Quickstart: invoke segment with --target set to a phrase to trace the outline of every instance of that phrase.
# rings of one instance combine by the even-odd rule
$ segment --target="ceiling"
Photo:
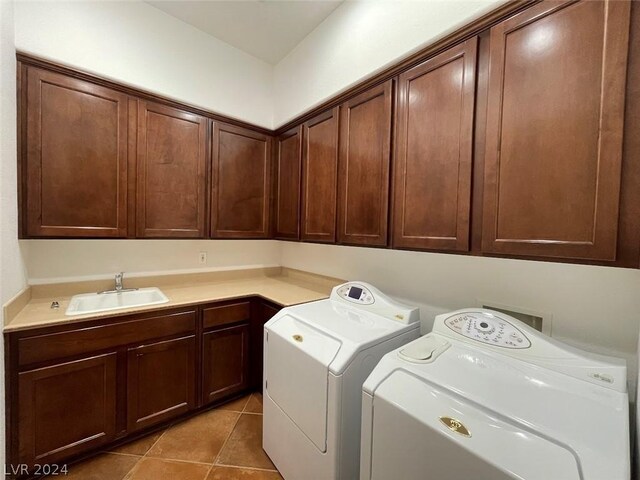
[[[291,1],[273,0],[254,1],[250,0],[224,0],[196,1],[187,0],[183,1],[148,1],[147,3],[245,52],[274,65],[287,55],[295,46],[341,4],[343,0],[295,0]]]

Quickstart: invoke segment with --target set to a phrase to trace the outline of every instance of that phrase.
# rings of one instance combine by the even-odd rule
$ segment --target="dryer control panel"
[[[338,289],[338,295],[348,301],[363,305],[370,305],[375,303],[375,297],[364,285],[352,283],[342,285]]]
[[[330,299],[337,304],[380,315],[397,322],[405,324],[413,324],[419,322],[420,318],[418,308],[407,305],[397,301],[386,295],[371,285],[364,282],[354,281],[342,284],[333,288],[331,294]]]
[[[627,392],[627,369],[625,360],[580,350],[543,334],[515,318],[501,312],[480,308],[468,308],[437,315],[434,321],[432,333],[445,337],[455,347],[466,344],[467,351],[486,349],[539,366],[543,368],[559,372],[587,382],[621,392]]]
[[[453,314],[444,320],[445,325],[454,332],[483,343],[506,348],[515,349],[523,349],[531,347],[531,343],[528,337],[516,327],[503,318],[497,316],[485,311],[478,311]]]

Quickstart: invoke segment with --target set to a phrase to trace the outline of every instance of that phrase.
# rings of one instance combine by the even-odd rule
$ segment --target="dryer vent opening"
[[[551,336],[551,315],[527,310],[514,307],[487,302],[478,302],[482,307],[504,313],[513,317],[523,322],[529,326],[547,335]]]

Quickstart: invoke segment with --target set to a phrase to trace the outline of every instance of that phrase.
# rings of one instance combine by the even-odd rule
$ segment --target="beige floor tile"
[[[252,413],[258,413],[263,414],[263,401],[261,393],[253,393],[250,397],[245,407],[245,412]]]
[[[149,435],[125,444],[110,450],[110,452],[133,455],[138,455],[142,456],[146,454],[149,449],[153,446],[164,432],[163,430]]]
[[[279,473],[261,470],[255,470],[232,467],[218,466],[214,466],[206,480],[283,480],[282,476]]]
[[[175,425],[168,429],[149,451],[146,456],[168,459],[207,463],[213,463],[229,434],[233,429],[239,414],[234,412],[218,410],[212,410]]]
[[[143,457],[140,461],[129,475],[126,480],[205,480],[211,466],[202,464],[179,462],[162,459]]]
[[[215,464],[229,465],[241,467],[251,467],[275,470],[274,466],[262,448],[262,415],[242,414],[239,419],[234,429],[217,459]]]
[[[229,411],[242,412],[250,398],[250,395],[247,395],[232,401],[215,408],[218,410],[224,410]]]
[[[52,480],[62,478],[72,480],[123,480],[141,458],[136,456],[120,455],[104,453],[75,465],[70,465],[68,471],[68,475],[61,475],[45,477]]]

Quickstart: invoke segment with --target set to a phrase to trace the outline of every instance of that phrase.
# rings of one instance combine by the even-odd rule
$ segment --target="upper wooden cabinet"
[[[338,240],[342,243],[375,246],[383,246],[387,244],[390,152],[393,80],[389,80],[364,92],[340,105],[339,180],[338,203],[339,207]]]
[[[336,241],[337,186],[338,170],[338,139],[339,111],[337,107],[314,117],[303,125],[302,195],[301,206],[301,240],[332,243]]]
[[[473,38],[401,74],[398,83],[398,102],[396,151],[393,178],[395,196],[393,218],[393,246],[398,247],[467,251],[469,246],[471,186],[477,38]]]
[[[630,4],[625,1],[543,2],[492,28],[485,162],[485,188],[482,248],[484,252],[535,256],[611,260],[615,259],[619,207],[626,68]]]
[[[211,224],[211,236],[221,238],[265,238],[269,236],[269,212],[271,165],[271,137],[251,130],[215,122],[213,130],[212,159]]]
[[[116,237],[125,237],[127,233],[128,104],[128,95],[77,79],[32,67],[22,69],[23,90],[21,116],[24,156],[22,187],[23,209],[23,234],[30,236]]]
[[[207,119],[181,110],[141,100],[138,104],[137,193],[137,203],[136,228],[138,237],[206,237],[206,187]]]
[[[274,237],[284,239],[298,239],[300,228],[299,208],[300,204],[300,188],[302,133],[301,127],[295,127],[277,138],[277,146],[275,172]]]

